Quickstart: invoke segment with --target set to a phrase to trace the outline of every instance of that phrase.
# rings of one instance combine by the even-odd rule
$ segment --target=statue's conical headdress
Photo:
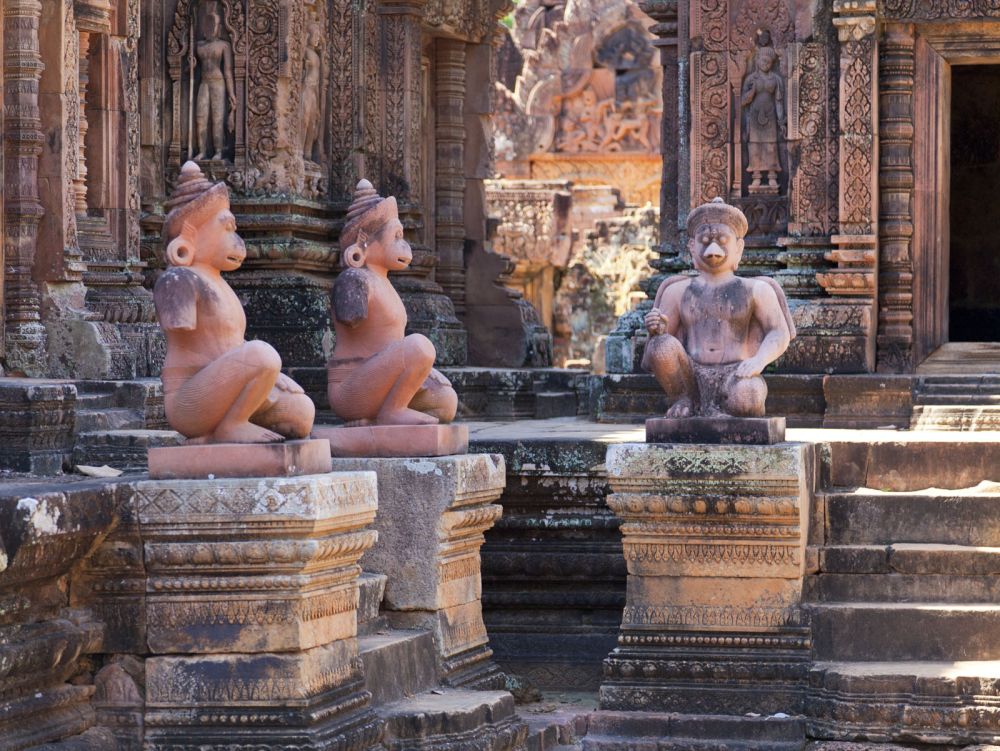
[[[745,237],[748,230],[748,221],[744,213],[737,207],[727,204],[721,197],[716,197],[712,201],[698,206],[689,213],[687,223],[688,234],[693,235],[699,227],[705,224],[723,224],[729,226],[739,239]]]
[[[353,197],[340,238],[340,245],[343,250],[356,243],[362,231],[369,237],[376,234],[390,221],[399,217],[395,197],[382,198],[367,179],[362,179],[356,186]]]
[[[208,218],[212,212],[229,205],[229,191],[225,183],[213,183],[205,177],[197,163],[188,160],[182,167],[177,185],[165,205],[168,212],[164,223],[163,232],[164,241],[168,243],[181,233],[185,222],[197,225],[201,221]]]

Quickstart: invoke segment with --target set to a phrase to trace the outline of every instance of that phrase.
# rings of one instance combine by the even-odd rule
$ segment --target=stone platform
[[[329,444],[321,438],[258,444],[218,443],[154,447],[149,449],[149,474],[151,479],[174,480],[190,480],[223,478],[270,477],[287,477],[327,473],[331,471]]]
[[[329,440],[331,456],[344,458],[367,457],[377,458],[430,457],[463,454],[468,451],[469,435],[468,427],[462,424],[432,425],[379,425],[352,427],[342,427],[317,425],[312,432],[313,438]]]
[[[752,418],[721,417],[652,418],[645,421],[646,443],[755,444],[769,445],[785,441],[785,419],[781,417]]]

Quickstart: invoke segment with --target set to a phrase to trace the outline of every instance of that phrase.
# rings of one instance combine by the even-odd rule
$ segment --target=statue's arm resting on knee
[[[197,324],[197,305],[199,297],[199,279],[197,274],[185,268],[171,267],[161,274],[154,287],[154,303],[159,322],[163,330],[194,331]]]
[[[756,321],[765,335],[755,355],[742,362],[736,371],[739,377],[752,377],[760,374],[765,367],[780,357],[785,351],[794,335],[794,326],[788,313],[783,291],[769,279],[760,279],[753,289],[753,308]]]
[[[362,269],[351,268],[343,271],[338,277],[334,286],[334,313],[338,322],[350,327],[356,326],[363,322],[368,316],[369,297],[371,290],[366,274]]]

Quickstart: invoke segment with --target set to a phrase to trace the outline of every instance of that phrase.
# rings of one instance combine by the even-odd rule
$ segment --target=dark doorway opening
[[[949,341],[1000,341],[1000,65],[956,66],[952,70],[949,298]]]

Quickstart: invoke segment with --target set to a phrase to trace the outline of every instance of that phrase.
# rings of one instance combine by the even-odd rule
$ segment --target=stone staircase
[[[822,521],[822,541],[815,549],[818,571],[806,579],[805,588],[812,625],[814,664],[809,675],[806,704],[809,737],[830,740],[956,745],[994,743],[1000,740],[1000,576],[1000,494],[982,486],[966,490],[913,491],[905,486],[909,475],[899,467],[868,467],[868,477],[895,478],[889,491],[830,489],[819,495],[816,507]],[[940,463],[941,448],[932,443],[909,443],[907,462],[937,466],[940,486],[961,477],[966,483],[990,445],[951,443],[947,466]],[[891,460],[894,452],[882,452],[882,461]]]
[[[505,691],[483,691],[443,686],[440,679],[437,652],[432,632],[424,629],[400,629],[389,626],[385,613],[377,608],[385,591],[386,576],[363,573],[360,579],[360,602],[358,612],[358,647],[373,708],[385,722],[385,735],[381,743],[389,751],[573,751],[576,736],[572,719],[557,714],[533,717],[526,722],[516,711],[513,696]]]
[[[910,429],[982,431],[1000,430],[1000,375],[925,375],[920,378],[916,385]]]
[[[77,392],[74,436],[73,465],[106,465],[125,471],[140,471],[146,468],[148,448],[156,446],[175,445],[183,439],[176,432],[167,430],[163,413],[162,388],[158,379],[147,379],[136,381],[82,381],[77,383]]]

